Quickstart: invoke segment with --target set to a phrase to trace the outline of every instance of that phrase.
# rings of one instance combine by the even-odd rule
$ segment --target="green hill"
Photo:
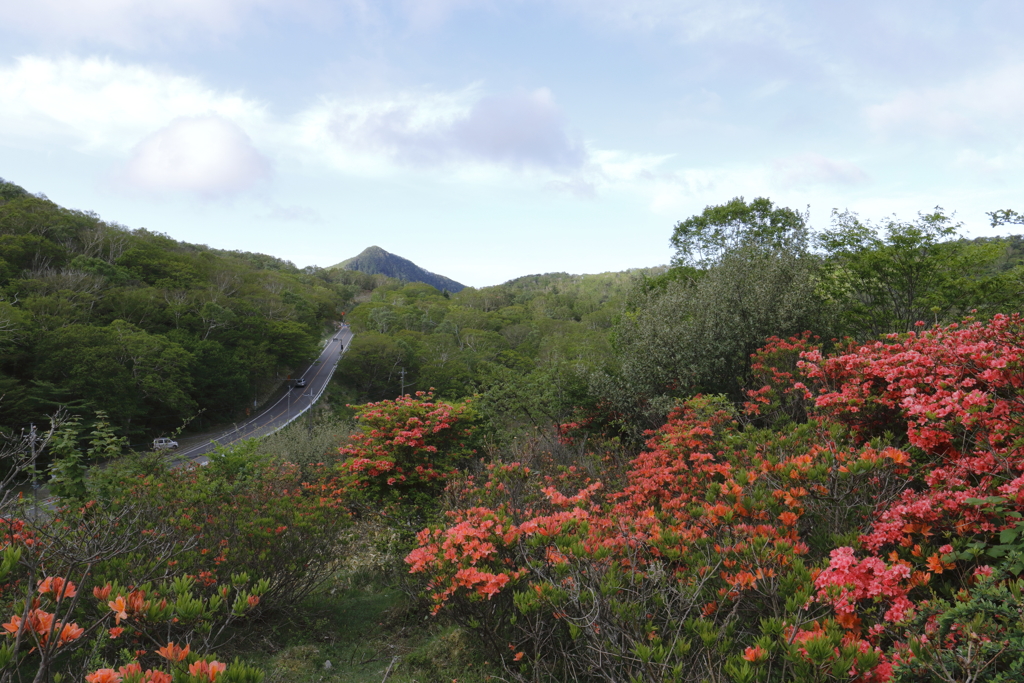
[[[441,291],[458,292],[465,288],[464,285],[448,278],[425,270],[409,260],[388,252],[377,246],[371,246],[356,256],[331,267],[331,269],[339,269],[357,271],[369,274],[379,274],[409,282],[418,282],[430,285]]]
[[[164,234],[107,223],[94,214],[65,208],[0,179],[0,433],[42,421],[60,405],[86,419],[101,410],[121,433],[145,442],[147,435],[168,432],[198,414],[193,426],[238,419],[252,403],[271,394],[283,376],[317,356],[320,339],[363,292],[379,285],[383,277],[351,272],[303,268],[269,255],[215,249],[177,241]]]

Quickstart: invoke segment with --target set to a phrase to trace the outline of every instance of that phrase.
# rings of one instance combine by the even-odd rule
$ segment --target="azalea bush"
[[[971,588],[992,570],[1020,574],[1024,568],[1024,468],[1021,434],[1024,326],[1019,316],[998,316],[990,321],[924,329],[866,344],[848,344],[826,355],[810,335],[771,342],[751,362],[756,382],[742,411],[714,397],[691,399],[655,432],[622,478],[553,477],[520,463],[493,463],[482,478],[459,480],[447,521],[422,531],[407,563],[421,577],[435,613],[450,612],[504,654],[509,673],[523,680],[694,681],[828,681],[959,680],[954,660],[968,658],[972,670],[1008,671],[1019,661],[1010,645],[978,650],[979,639],[1014,641],[1018,627],[976,605],[996,588]],[[975,600],[973,614],[949,606]]]
[[[218,683],[261,683],[264,677],[263,672],[237,660],[231,664],[221,662],[211,655],[201,657],[190,651],[188,644],[183,648],[172,641],[151,651],[141,650],[135,653],[137,659],[116,668],[106,667],[98,669],[85,677],[86,683]],[[139,655],[152,657],[156,655],[159,659],[154,668],[144,668],[138,661]]]
[[[349,520],[333,473],[322,469],[320,476],[304,477],[296,466],[255,455],[251,445],[212,455],[209,466],[168,469],[161,460],[136,455],[93,474],[72,500],[55,502],[51,508],[36,511],[27,502],[8,495],[0,506],[0,680],[80,680],[173,683],[222,682],[258,683],[261,673],[242,664],[220,665],[213,654],[240,626],[268,608],[292,607],[334,572]],[[16,470],[30,468],[36,450],[19,447],[12,452]],[[187,655],[171,662],[159,650],[180,646]],[[61,433],[58,424],[46,437]]]
[[[901,663],[895,668],[893,680],[903,683],[957,683],[964,681],[999,683],[1020,680],[1024,675],[1024,581],[981,566],[951,599],[932,597],[919,603],[913,618],[906,625],[906,640],[896,646],[902,652]]]
[[[351,436],[351,443],[338,449],[345,460],[338,466],[340,487],[345,491],[348,503],[354,510],[383,513],[394,520],[396,527],[421,524],[436,506],[438,498],[452,474],[468,464],[476,452],[473,441],[475,416],[468,401],[453,403],[436,400],[431,392],[421,391],[357,408],[356,419],[361,433]]]
[[[172,539],[180,552],[163,566],[169,574],[195,577],[196,589],[210,596],[232,583],[232,578],[241,574],[266,583],[260,608],[290,607],[317,588],[332,573],[350,520],[332,473],[321,468],[317,477],[304,477],[298,466],[257,455],[253,442],[237,448],[213,453],[207,466],[170,469],[158,466],[147,472],[136,467],[109,475],[121,480],[106,506],[116,509],[124,506],[139,510],[138,524],[141,534],[160,527],[167,538]],[[103,568],[103,579],[115,580],[129,570],[126,564],[152,561],[157,558],[124,558]]]
[[[2,627],[8,640],[0,647],[0,670],[4,680],[18,680],[18,675],[35,668],[34,681],[63,680],[65,674],[58,672],[79,670],[98,659],[123,657],[123,652],[133,652],[132,660],[117,669],[104,667],[85,677],[86,681],[169,683],[173,680],[189,683],[213,682],[227,667],[214,661],[212,654],[200,659],[199,652],[209,652],[209,645],[232,620],[241,618],[259,602],[259,596],[266,587],[265,581],[246,591],[247,576],[235,577],[234,585],[205,600],[194,596],[191,589],[193,582],[189,577],[180,577],[171,583],[130,587],[109,584],[92,587],[92,599],[80,596],[78,587],[71,581],[60,576],[48,576],[28,592],[29,599],[14,602],[14,612]],[[182,649],[171,643],[152,652],[181,663],[193,648],[186,678],[183,665],[179,677],[160,670],[142,669],[139,661],[147,655],[146,647],[151,647],[172,632],[192,642]],[[263,678],[258,670],[239,664],[223,680],[257,683]],[[12,563],[21,554],[9,544],[0,571],[6,579]]]
[[[807,424],[779,434],[743,431],[727,401],[699,397],[674,414],[630,466],[623,486],[615,492],[571,469],[553,477],[516,463],[490,466],[487,478],[466,497],[475,504],[451,512],[451,524],[421,532],[419,547],[407,557],[413,572],[428,575],[428,595],[437,611],[450,610],[485,634],[488,641],[506,646],[508,666],[525,677],[609,680],[696,680],[755,674],[744,654],[759,660],[776,653],[778,675],[790,675],[803,656],[789,647],[801,633],[826,633],[827,605],[806,605],[814,597],[814,568],[833,545],[829,529],[845,529],[849,517],[860,523],[870,515],[877,495],[891,496],[903,486],[898,471],[904,458],[897,449],[850,448],[818,424]],[[847,668],[871,669],[880,659],[874,649],[848,642]],[[839,520],[827,502],[839,496],[848,503]]]
[[[180,543],[169,524],[143,523],[145,516],[137,505],[103,506],[93,503],[37,509],[18,497],[4,495],[0,507],[0,680],[80,680],[95,662],[123,660],[122,651],[132,652],[173,637],[190,644],[193,651],[205,655],[230,623],[249,617],[267,588],[266,581],[252,581],[240,574],[214,592],[199,594],[197,578],[175,569],[176,559],[191,550],[192,542]],[[23,444],[0,453],[12,463],[11,475],[32,465],[39,450],[22,448]],[[57,424],[42,439],[44,444],[60,431]]]

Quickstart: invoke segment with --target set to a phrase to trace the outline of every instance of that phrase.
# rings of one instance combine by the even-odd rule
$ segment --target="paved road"
[[[283,397],[246,422],[227,430],[204,443],[174,451],[168,457],[176,468],[190,463],[205,464],[209,461],[207,455],[219,445],[229,445],[245,439],[268,435],[280,429],[300,416],[319,399],[326,387],[341,357],[348,348],[354,335],[347,324],[343,324],[340,330],[328,341],[319,357],[302,375],[308,385],[302,388],[294,387],[294,380],[290,380],[293,386]],[[47,515],[56,508],[57,498],[51,495],[45,486],[41,486],[32,494],[36,497],[35,510],[30,514],[37,515],[41,509]]]
[[[294,380],[289,381],[292,386],[281,398],[258,414],[204,443],[174,451],[173,460],[178,463],[194,462],[201,465],[209,461],[207,455],[218,446],[226,446],[245,439],[268,435],[280,429],[300,416],[318,400],[325,389],[341,357],[350,345],[353,334],[347,324],[343,324],[340,330],[328,341],[319,357],[301,377],[306,380],[306,387],[294,387]]]

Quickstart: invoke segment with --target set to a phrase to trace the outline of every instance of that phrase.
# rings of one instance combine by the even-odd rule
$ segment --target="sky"
[[[217,248],[269,253],[303,266],[336,264],[373,244],[476,288],[542,272],[594,273],[665,264],[672,256],[668,241],[675,223],[734,197],[769,197],[779,205],[810,211],[812,226],[827,229],[833,209],[856,211],[863,219],[910,219],[937,206],[954,213],[968,236],[993,235],[985,212],[1024,207],[1024,4],[1016,0],[860,0],[856,2],[777,0],[92,0],[0,0],[0,176],[69,208],[95,212],[107,221]]]

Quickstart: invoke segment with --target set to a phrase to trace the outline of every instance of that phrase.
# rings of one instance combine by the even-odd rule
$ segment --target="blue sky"
[[[955,212],[969,235],[992,234],[984,212],[1024,206],[1024,40],[1024,4],[1016,0],[823,2],[723,0],[109,0],[0,0],[0,176],[72,208],[95,211],[108,221],[165,232],[176,239],[277,255],[301,265],[333,265],[373,243],[468,285],[484,286],[538,271],[600,272],[667,263],[674,222],[737,196],[768,196],[780,204],[810,211],[814,226],[827,227],[832,208],[856,210],[865,218],[910,217],[938,205]]]

